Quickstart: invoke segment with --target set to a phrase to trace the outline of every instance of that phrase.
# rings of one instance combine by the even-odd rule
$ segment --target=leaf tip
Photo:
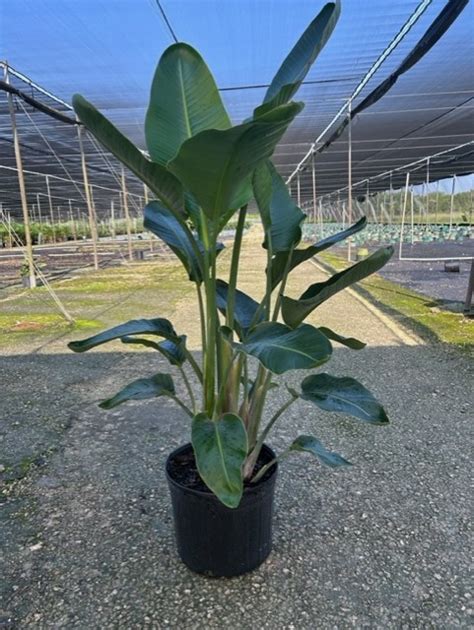
[[[74,352],[80,352],[84,351],[83,349],[80,341],[72,341],[67,344],[67,347]]]

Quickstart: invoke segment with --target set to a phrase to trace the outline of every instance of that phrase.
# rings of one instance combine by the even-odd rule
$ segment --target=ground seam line
[[[419,337],[413,333],[409,333],[391,318],[383,313],[382,311],[352,288],[348,287],[346,290],[370,312],[378,319],[406,345],[411,346],[424,345],[424,341]],[[330,275],[325,268],[313,259],[308,260],[316,267],[326,275]]]

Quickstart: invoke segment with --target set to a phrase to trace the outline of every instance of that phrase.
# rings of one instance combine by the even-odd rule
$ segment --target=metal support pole
[[[16,120],[13,97],[10,93],[7,93],[7,97],[12,129],[15,157],[17,169],[20,194],[23,216],[26,246],[24,252],[28,264],[29,278],[30,289],[36,287],[36,280],[32,242],[29,219],[28,207],[24,177],[19,138],[16,124]],[[8,65],[4,65],[4,70],[5,82],[9,83]]]
[[[410,175],[407,171],[406,177],[404,197],[403,205],[402,210],[402,215],[400,231],[399,250],[399,259],[401,259],[403,239],[404,235],[404,227],[407,204]]]
[[[320,198],[318,206],[319,210],[319,217],[320,231],[321,239],[322,239],[324,235],[323,234],[324,229],[323,228],[323,212],[322,201]]]
[[[42,221],[41,206],[40,199],[40,195],[38,192],[36,195],[37,202],[38,216],[39,222],[41,225]]]
[[[80,150],[82,171],[87,208],[93,248],[93,255],[94,269],[98,271],[99,265],[98,265],[97,242],[97,229],[95,213],[91,197],[88,177],[87,166],[83,146],[82,137],[83,127],[79,125],[77,126],[78,132],[79,146]]]
[[[471,261],[471,266],[466,297],[464,308],[464,312],[466,316],[471,316],[472,301],[474,290],[474,260]]]
[[[454,200],[455,189],[456,185],[456,175],[453,175],[452,181],[452,185],[450,203],[450,211],[449,226],[449,230],[451,231],[453,223]]]
[[[393,224],[394,220],[394,198],[393,194],[392,175],[392,171],[390,171],[390,223]]]
[[[53,241],[55,244],[56,240],[56,235],[54,223],[54,217],[52,199],[49,180],[49,176],[47,174],[46,177],[46,183],[48,199],[49,210],[50,212],[50,217],[52,232]]]
[[[427,160],[426,173],[426,193],[425,200],[426,198],[425,219],[425,224],[429,223],[428,222],[429,214],[429,195],[430,173],[430,159],[428,156]]]
[[[436,199],[435,206],[435,224],[439,223],[438,222],[438,218],[439,200],[440,184],[440,180],[438,180],[437,185]]]
[[[411,219],[411,243],[413,246],[414,242],[414,194],[413,187],[411,187],[410,201]]]
[[[315,156],[313,151],[312,158],[312,193],[313,201],[312,205],[313,211],[313,221],[316,225],[317,217],[317,210],[316,187],[316,181],[315,160]]]
[[[111,203],[111,224],[110,222],[111,230],[111,235],[113,240],[115,240],[116,236],[115,225],[115,212],[114,201],[112,198]]]
[[[300,174],[298,170],[297,179],[297,203],[298,207],[301,207],[301,195],[300,178]]]
[[[148,204],[149,199],[148,194],[148,189],[145,183],[144,185],[143,183],[144,195],[145,204]]]
[[[72,201],[73,200],[69,199],[69,217],[71,222],[71,226],[73,238],[74,241],[78,240],[77,239],[77,234],[76,225],[74,219],[72,205]]]
[[[126,186],[125,173],[124,169],[122,166],[121,175],[122,192],[123,208],[126,221],[127,236],[128,246],[128,256],[130,261],[133,260],[132,235],[131,237],[131,225],[129,212],[128,199],[128,195]]]
[[[352,225],[352,133],[351,116],[352,102],[350,99],[348,106],[348,222],[349,226]],[[351,252],[352,240],[350,236],[347,241],[347,259],[350,263],[351,259]]]

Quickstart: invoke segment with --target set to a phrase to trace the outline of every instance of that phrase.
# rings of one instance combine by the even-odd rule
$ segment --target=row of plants
[[[82,239],[91,239],[91,233],[88,221],[68,221],[53,224],[45,222],[30,222],[30,231],[33,243],[34,244],[57,243]],[[5,247],[13,247],[17,245],[18,239],[23,246],[26,241],[24,224],[21,222],[16,222],[12,221],[10,227],[0,223],[0,242]],[[99,221],[97,224],[97,230],[99,238],[108,237],[127,235],[127,224],[125,220],[116,220],[113,222],[109,221]],[[131,228],[133,233],[140,233],[144,230],[143,223],[143,219],[141,217],[132,220],[132,224]],[[10,237],[12,231],[14,236]]]

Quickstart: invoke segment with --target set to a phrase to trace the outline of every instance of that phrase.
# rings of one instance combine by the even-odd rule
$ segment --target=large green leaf
[[[371,424],[387,424],[389,420],[384,409],[371,393],[355,379],[348,377],[337,377],[324,373],[307,376],[301,384],[302,392],[300,397],[313,403],[322,409],[329,411],[347,413]]]
[[[325,238],[310,246],[304,249],[294,250],[291,254],[291,260],[289,268],[290,271],[302,263],[310,259],[314,256],[322,251],[343,240],[365,228],[367,221],[365,217],[363,217],[347,229]],[[272,261],[271,273],[272,279],[272,288],[275,288],[282,279],[287,262],[289,253],[281,252],[275,255]]]
[[[147,334],[161,336],[173,340],[179,339],[178,338],[170,321],[163,318],[158,318],[149,320],[144,319],[132,320],[126,323],[119,325],[88,338],[79,341],[75,341],[68,343],[68,347],[75,352],[84,352],[109,341],[136,334]]]
[[[259,305],[255,300],[240,290],[236,289],[235,294],[234,319],[234,327],[240,339],[245,336],[256,314]],[[218,279],[216,283],[216,290],[217,306],[222,313],[226,316],[227,307],[228,283],[222,280]],[[261,322],[263,318],[263,312],[256,320],[255,323]]]
[[[254,115],[258,116],[272,108],[290,100],[297,91],[312,65],[328,40],[337,22],[340,12],[340,1],[325,4],[321,11],[306,29],[280,67],[267,90],[264,99],[264,104],[255,110]]]
[[[145,122],[145,133],[148,149],[152,160],[164,166],[176,155],[184,141],[202,131],[209,129],[228,129],[231,125],[213,77],[202,57],[194,48],[184,43],[176,43],[167,48],[159,62],[153,79],[150,100]]]
[[[168,359],[169,362],[173,365],[181,366],[186,360],[186,355],[184,351],[186,339],[186,335],[180,335],[177,342],[167,339],[158,343],[145,338],[131,337],[121,337],[121,343],[141,345],[151,348],[159,352]]]
[[[192,424],[192,443],[199,473],[202,479],[223,504],[230,508],[235,508],[239,505],[243,491],[242,467],[246,457],[248,448],[246,431],[242,420],[236,415],[229,413],[214,421],[208,418],[205,413],[200,413],[194,417]]]
[[[286,297],[282,298],[282,313],[284,321],[290,326],[295,328],[318,306],[331,297],[340,291],[359,281],[377,271],[384,266],[393,254],[393,248],[392,246],[380,249],[370,256],[354,265],[334,275],[327,281],[313,284],[302,294],[298,300]]]
[[[211,130],[201,132],[183,143],[178,154],[168,165],[169,169],[192,194],[207,216],[218,228],[222,228],[236,209],[246,204],[252,196],[251,175],[258,164],[270,156],[290,123],[303,107],[301,103],[290,103],[276,108],[256,121],[245,123],[223,131]]]
[[[181,261],[187,272],[190,280],[201,283],[202,281],[203,256],[198,258],[195,250],[192,246],[188,235],[180,223],[169,210],[156,201],[152,201],[144,207],[144,226],[164,241]],[[204,248],[201,242],[194,236],[197,249],[202,252]]]
[[[255,357],[268,369],[277,374],[281,374],[292,369],[307,369],[321,365],[329,359],[332,351],[331,345],[326,336],[315,327],[305,324],[295,329],[290,328],[282,323],[274,322],[264,322],[255,327],[248,335],[243,344],[237,344],[237,348]]]
[[[174,384],[172,378],[169,374],[163,374],[159,373],[149,378],[144,378],[138,379],[130,383],[111,398],[103,401],[99,405],[101,408],[110,409],[130,400],[138,400],[154,398],[156,397],[174,395],[175,391]]]
[[[149,161],[134,144],[123,135],[120,131],[89,102],[80,95],[75,94],[73,98],[73,107],[80,120],[99,142],[126,166],[151,189],[168,208],[178,215],[183,213],[184,207],[183,189],[179,181],[164,166]]]
[[[265,238],[263,246],[275,253],[289,250],[301,240],[301,224],[306,216],[293,201],[285,183],[271,162],[267,160],[256,168],[253,178],[253,188],[255,197],[260,213],[265,232]]]
[[[355,350],[359,350],[365,348],[366,344],[355,338],[351,337],[345,337],[340,335],[334,331],[326,327],[319,327],[319,330],[329,339],[337,342],[347,347]]]
[[[194,281],[200,284],[203,278],[202,274],[202,270],[204,263],[204,246],[202,242],[190,232],[189,233],[194,239],[197,249],[201,254],[198,258],[196,250],[192,247],[189,236],[180,223],[169,210],[156,201],[151,201],[144,209],[144,226],[164,241],[182,262],[188,274],[190,280]],[[223,243],[216,243],[216,253],[219,254],[224,248]]]
[[[318,458],[320,462],[328,466],[333,467],[350,466],[351,463],[338,454],[327,450],[320,441],[312,436],[300,435],[290,446],[288,451],[300,451],[307,452]]]

